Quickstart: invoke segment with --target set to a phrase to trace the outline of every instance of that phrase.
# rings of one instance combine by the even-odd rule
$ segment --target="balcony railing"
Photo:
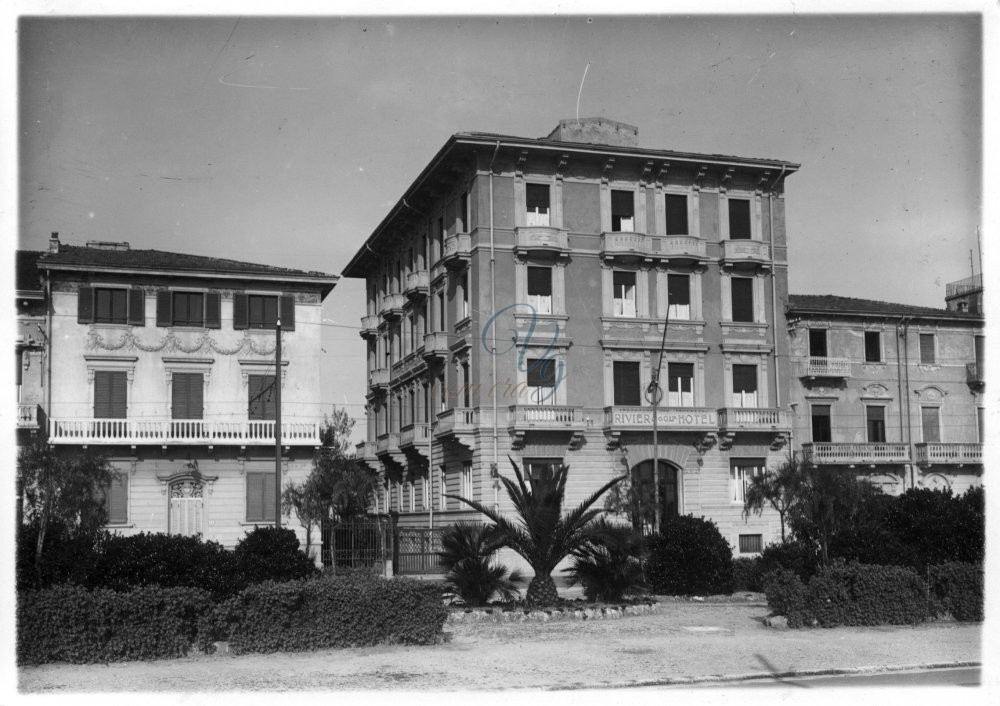
[[[985,382],[984,371],[984,366],[976,363],[968,363],[966,366],[966,376],[967,384],[972,385],[981,385]]]
[[[38,418],[38,412],[39,406],[36,404],[19,404],[17,410],[17,427],[23,429],[37,429],[39,425]]]
[[[658,429],[667,431],[676,430],[715,430],[718,426],[718,414],[716,409],[687,407],[658,407],[656,418]],[[605,408],[604,425],[606,429],[619,430],[651,430],[653,426],[653,407],[614,406]]]
[[[604,233],[601,237],[601,257],[610,260],[617,256],[624,257],[648,257],[652,249],[652,241],[650,237],[639,233]]]
[[[445,237],[443,259],[447,267],[453,267],[468,263],[471,259],[471,236],[467,233],[459,233]]]
[[[804,375],[812,377],[851,378],[851,361],[847,358],[835,358],[811,356],[806,360]]]
[[[365,338],[377,335],[380,318],[378,315],[368,315],[361,317],[361,328],[360,335]]]
[[[400,432],[399,439],[399,446],[402,448],[407,448],[422,444],[425,446],[429,438],[429,425],[424,421],[403,427]]]
[[[447,357],[449,351],[448,344],[448,334],[444,332],[432,332],[424,335],[423,344],[424,351],[423,354],[425,359],[437,357],[444,359]]]
[[[76,419],[54,418],[49,421],[49,442],[56,444],[190,445],[195,444],[218,445],[257,445],[274,444],[275,420],[228,421],[128,419]],[[281,441],[283,445],[293,446],[320,445],[320,422],[291,422],[281,424]]]
[[[909,461],[908,445],[904,443],[839,443],[818,442],[803,444],[803,449],[808,458],[815,464],[871,464],[904,463]]]
[[[544,252],[567,253],[569,249],[567,233],[557,228],[546,226],[520,226],[515,229],[515,252],[523,253],[532,252]]]
[[[429,288],[429,275],[427,269],[422,269],[407,274],[405,293],[409,298],[416,298],[426,296]]]
[[[479,417],[478,410],[473,408],[460,408],[456,407],[442,411],[438,414],[435,435],[440,436],[451,433],[466,433],[474,431],[479,425]]]
[[[924,465],[940,464],[947,465],[982,464],[983,460],[983,445],[979,443],[919,443],[915,445],[916,457],[916,463]]]
[[[509,407],[508,426],[516,428],[548,428],[555,429],[579,426],[583,424],[582,407],[572,406],[538,405],[514,405]]]
[[[379,368],[372,370],[369,374],[369,388],[384,388],[388,387],[390,380],[390,371],[385,368]]]
[[[399,449],[400,435],[398,432],[390,432],[379,436],[376,442],[376,452],[378,455],[398,453]]]
[[[672,260],[690,260],[694,261],[703,260],[707,257],[705,241],[691,236],[667,236],[656,239],[653,244],[652,255]]]
[[[964,279],[951,283],[946,284],[946,298],[965,295],[983,290],[982,278],[982,274],[976,274]]]
[[[722,262],[733,264],[740,263],[765,263],[769,261],[768,243],[760,241],[739,239],[735,240],[722,240]]]
[[[776,408],[723,408],[718,410],[719,418],[719,425],[721,429],[736,430],[742,429],[751,430],[772,430],[789,429],[790,425],[784,412]]]
[[[356,456],[362,459],[373,460],[376,458],[376,443],[369,441],[358,442],[356,446]]]

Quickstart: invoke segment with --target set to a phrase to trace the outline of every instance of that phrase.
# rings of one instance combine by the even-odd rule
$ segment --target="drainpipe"
[[[910,488],[915,487],[915,480],[912,467],[913,450],[912,439],[912,418],[909,394],[908,338],[907,337],[910,317],[903,316],[897,324],[897,363],[899,367],[899,337],[903,340],[902,348],[903,354],[903,375],[898,375],[900,390],[900,415],[902,420],[903,408],[903,398],[905,394],[906,416],[905,424],[907,449],[910,462],[905,465],[905,471],[903,481],[903,487],[905,491],[906,475],[911,475]],[[902,331],[898,333],[901,325]]]
[[[493,187],[494,165],[500,146],[500,142],[498,139],[489,167],[489,199],[490,241],[490,272],[491,304],[491,318],[496,312],[495,266],[494,197]],[[498,510],[499,473],[498,464],[498,433],[497,402],[496,395],[492,393],[493,422],[492,426],[493,460],[491,468],[491,477],[493,481],[493,503],[494,511]],[[497,385],[496,338],[496,327],[495,322],[491,327],[491,359],[493,384]]]
[[[773,189],[779,182],[786,168],[783,164],[780,174],[774,183],[768,197],[771,277],[772,311],[773,378],[775,393],[775,406],[780,412],[781,404],[781,398],[780,377],[778,371],[777,309],[776,296],[776,282],[775,249],[773,221],[773,200],[774,196]]]
[[[52,365],[53,347],[52,343],[54,314],[52,298],[51,275],[47,273],[45,279],[46,301],[46,372],[45,376],[46,392],[46,407],[45,411],[46,419],[46,425],[51,432],[52,401]]]

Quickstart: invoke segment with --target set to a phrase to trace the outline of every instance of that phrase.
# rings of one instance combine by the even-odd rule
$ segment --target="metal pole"
[[[281,338],[281,326],[280,317],[276,321],[276,341],[275,390],[276,410],[275,421],[275,528],[281,528],[281,369],[282,361]]]
[[[659,482],[660,478],[659,465],[658,434],[658,405],[663,395],[659,383],[659,378],[662,362],[669,319],[669,302],[667,303],[668,309],[664,319],[664,328],[657,366],[652,372],[651,381],[647,389],[647,399],[653,407],[653,452],[654,508],[654,534],[659,533],[662,517]]]

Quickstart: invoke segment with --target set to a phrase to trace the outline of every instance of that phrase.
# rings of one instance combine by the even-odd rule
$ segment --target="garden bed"
[[[602,605],[590,603],[568,601],[564,606],[541,609],[529,609],[517,607],[492,607],[472,609],[452,609],[447,619],[447,623],[462,622],[547,622],[555,620],[595,620],[616,619],[636,615],[645,615],[658,612],[658,604],[654,601],[649,601]]]

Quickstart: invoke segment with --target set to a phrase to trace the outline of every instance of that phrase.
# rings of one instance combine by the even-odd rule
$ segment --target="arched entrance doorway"
[[[199,480],[191,479],[186,479],[173,482],[169,487],[169,533],[190,536],[202,533],[204,506],[204,490],[203,485]]]
[[[655,498],[653,460],[647,460],[632,466],[631,473],[632,518],[633,526],[645,533],[652,533],[655,517]],[[680,511],[679,473],[677,467],[660,459],[659,464],[660,507],[662,520],[678,516]]]

